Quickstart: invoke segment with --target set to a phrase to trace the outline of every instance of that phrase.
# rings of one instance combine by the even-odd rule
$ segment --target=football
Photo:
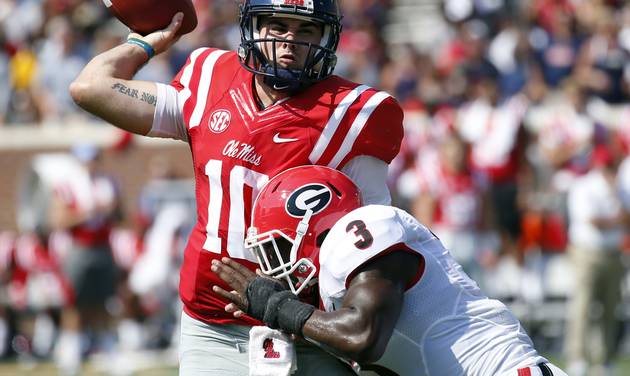
[[[177,33],[179,36],[191,32],[197,25],[197,18],[195,9],[192,0],[103,0],[104,4],[114,16],[136,33],[143,35],[162,29],[169,25],[173,17],[176,13],[181,11],[184,15],[181,26]]]

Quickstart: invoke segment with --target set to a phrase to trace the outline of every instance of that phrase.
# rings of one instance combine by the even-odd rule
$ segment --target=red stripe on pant
[[[518,369],[518,376],[531,376],[531,372],[529,366],[528,368],[524,368]]]

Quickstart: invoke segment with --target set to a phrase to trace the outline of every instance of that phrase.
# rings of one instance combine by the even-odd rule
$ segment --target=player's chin
[[[298,71],[298,72],[302,70],[302,65],[298,64],[294,65],[292,65],[287,68],[288,69],[294,71]]]
[[[303,65],[303,64],[300,63],[293,59],[279,59],[277,62],[278,67],[282,69],[297,70],[301,70]]]

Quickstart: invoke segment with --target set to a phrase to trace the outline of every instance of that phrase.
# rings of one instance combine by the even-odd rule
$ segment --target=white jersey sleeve
[[[183,141],[188,142],[188,135],[181,111],[181,107],[178,102],[178,93],[176,89],[171,86],[160,83],[156,83],[157,90],[156,101],[156,108],[154,114],[154,118],[151,130],[146,135],[150,137],[165,138],[170,138]]]
[[[403,248],[415,253],[412,248],[406,246],[407,242],[416,245],[425,241],[435,240],[434,235],[426,228],[420,224],[409,214],[402,210],[390,206],[374,205],[369,205],[357,209],[346,215],[337,222],[330,231],[320,249],[319,259],[320,263],[319,280],[320,295],[326,310],[332,312],[346,293],[348,278],[352,276],[355,270],[368,261],[374,258],[385,254],[391,250]]]
[[[380,159],[371,156],[361,155],[353,158],[340,170],[349,176],[360,189],[363,202],[367,205],[371,204],[388,205],[391,203],[391,196],[387,184],[388,169],[389,165]]]

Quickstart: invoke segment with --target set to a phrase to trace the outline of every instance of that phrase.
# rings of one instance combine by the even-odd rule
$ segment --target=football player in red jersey
[[[210,269],[212,260],[229,257],[253,270],[256,264],[252,255],[244,249],[245,230],[249,225],[252,203],[258,192],[271,177],[291,167],[307,164],[325,165],[345,172],[361,188],[364,202],[387,204],[390,200],[386,179],[388,164],[398,152],[402,136],[402,112],[398,104],[389,94],[332,75],[336,60],[335,53],[341,29],[337,0],[245,0],[240,9],[241,44],[238,51],[225,51],[213,48],[199,48],[191,53],[187,62],[169,85],[133,80],[134,75],[153,53],[163,52],[175,42],[175,32],[181,24],[181,14],[176,15],[167,29],[142,37],[134,33],[135,40],[102,53],[89,62],[70,88],[72,97],[84,109],[125,130],[142,135],[173,138],[188,142],[192,152],[197,194],[197,222],[186,247],[180,281],[180,295],[184,305],[180,351],[180,375],[200,374],[241,375],[248,373],[246,348],[250,326],[261,323],[249,317],[235,318],[223,310],[227,302],[211,289],[216,284],[227,287]],[[297,345],[298,374],[346,374],[335,359],[310,346]]]

